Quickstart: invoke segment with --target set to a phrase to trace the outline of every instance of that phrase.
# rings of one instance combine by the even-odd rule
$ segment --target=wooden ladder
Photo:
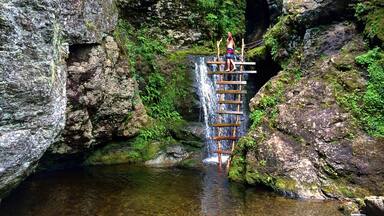
[[[235,147],[236,143],[239,139],[238,135],[239,129],[241,126],[241,117],[243,114],[243,98],[246,93],[244,87],[247,83],[244,79],[244,74],[254,74],[258,72],[250,70],[244,70],[244,66],[252,66],[257,64],[254,62],[244,62],[244,52],[245,46],[243,38],[242,40],[241,61],[234,62],[236,66],[239,66],[238,70],[229,72],[225,71],[212,71],[207,73],[210,75],[218,75],[218,81],[215,83],[218,87],[216,93],[219,97],[217,114],[219,115],[216,122],[209,125],[215,128],[216,136],[210,138],[215,141],[217,145],[217,150],[212,153],[218,153],[218,159],[219,167],[222,167],[222,155],[225,154],[231,156]],[[207,64],[220,66],[216,68],[221,68],[220,65],[224,65],[227,63],[220,60],[220,46],[221,40],[217,44],[217,61],[208,61]],[[235,115],[235,122],[224,122],[223,115]],[[222,141],[224,141],[228,139],[231,143],[230,149],[223,149]],[[231,128],[231,136],[227,136],[223,135],[223,128]],[[226,104],[236,105],[236,110],[224,110]],[[235,99],[229,100],[224,97],[229,94],[235,95]],[[237,80],[226,80],[224,79],[231,75]],[[229,158],[227,162],[227,168],[229,168],[231,158]],[[236,89],[229,89],[225,86],[235,86]]]

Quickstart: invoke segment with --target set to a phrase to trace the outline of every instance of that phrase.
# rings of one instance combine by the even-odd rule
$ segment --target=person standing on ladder
[[[226,60],[227,72],[236,70],[236,67],[234,62],[235,56],[235,43],[231,32],[228,32],[227,44],[226,45],[227,49],[226,56]],[[233,66],[233,68],[231,71],[231,66]]]

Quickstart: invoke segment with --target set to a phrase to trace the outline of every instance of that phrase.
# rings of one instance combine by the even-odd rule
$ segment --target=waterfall
[[[197,86],[199,99],[201,104],[201,113],[203,117],[205,129],[206,147],[207,153],[207,157],[203,162],[210,163],[217,163],[218,160],[217,153],[212,153],[217,150],[216,141],[212,140],[212,137],[216,136],[216,132],[214,127],[210,127],[210,124],[217,122],[219,115],[215,113],[218,111],[218,106],[217,101],[219,100],[219,96],[216,93],[216,89],[217,87],[214,82],[218,80],[218,75],[208,75],[209,68],[206,63],[206,59],[209,57],[197,57],[195,61],[195,81]],[[237,121],[235,116],[231,115],[223,115],[223,122],[228,123]],[[222,136],[232,136],[232,132],[231,128],[222,128]],[[227,105],[222,105],[222,109],[229,110],[235,110],[237,105],[225,104]],[[231,146],[231,141],[222,141],[223,150],[224,149],[230,150]],[[237,137],[244,134],[244,126],[238,129]],[[224,100],[235,100],[235,95],[226,95]],[[229,157],[225,155],[222,155],[222,160],[224,164]],[[217,66],[213,66],[210,70],[215,72],[217,70]],[[226,89],[233,89],[234,86],[230,86]],[[220,68],[220,72],[224,70],[224,68]]]

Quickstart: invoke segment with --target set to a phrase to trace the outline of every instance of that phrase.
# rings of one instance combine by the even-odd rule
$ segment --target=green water
[[[207,167],[203,170],[159,169],[154,169],[125,166],[110,166],[65,170],[39,174],[29,178],[24,182],[6,199],[0,205],[0,215],[24,216],[93,215],[205,215],[209,216],[222,215],[264,215],[268,216],[283,215],[308,216],[314,215],[319,216],[342,215],[337,211],[338,202],[301,201],[286,198],[261,188],[251,188],[228,182],[225,174],[218,172],[215,166]]]

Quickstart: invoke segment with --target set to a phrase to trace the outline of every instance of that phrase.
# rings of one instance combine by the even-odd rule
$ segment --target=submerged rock
[[[0,1],[0,128],[0,198],[26,176],[33,171],[34,166],[46,150],[55,140],[63,128],[65,123],[66,91],[65,87],[66,83],[65,60],[67,46],[62,43],[61,29],[58,18],[57,9],[57,1],[45,0],[34,0],[30,1],[16,0]]]

